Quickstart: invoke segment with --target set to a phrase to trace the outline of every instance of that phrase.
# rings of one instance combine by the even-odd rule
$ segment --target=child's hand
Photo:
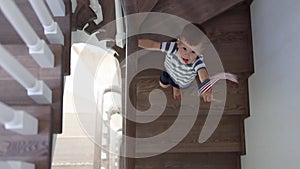
[[[202,95],[204,102],[211,102],[212,98],[213,98],[212,93],[212,89],[210,89]]]

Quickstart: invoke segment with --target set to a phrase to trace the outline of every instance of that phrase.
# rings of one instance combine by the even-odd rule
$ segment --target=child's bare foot
[[[176,100],[181,98],[181,93],[180,89],[173,87],[173,98]]]

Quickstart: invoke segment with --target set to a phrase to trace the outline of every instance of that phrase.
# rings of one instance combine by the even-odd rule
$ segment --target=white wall
[[[300,71],[300,0],[254,0],[251,8],[254,51],[255,74],[251,76],[249,80],[250,102],[250,110],[251,116],[246,121],[246,156],[242,157],[242,169],[300,169]]]

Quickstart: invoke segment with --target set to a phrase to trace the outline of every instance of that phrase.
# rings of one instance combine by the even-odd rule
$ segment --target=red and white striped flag
[[[226,73],[222,72],[224,73],[219,73],[210,77],[210,79],[208,79],[203,82],[198,86],[197,91],[198,89],[198,94],[201,95],[202,95],[206,92],[218,81],[223,79],[227,80],[226,79],[236,83],[238,83],[238,77],[235,75],[230,73]]]

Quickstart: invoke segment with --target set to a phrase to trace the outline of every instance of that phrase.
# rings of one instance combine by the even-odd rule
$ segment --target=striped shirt
[[[177,43],[175,42],[162,42],[160,45],[160,49],[161,51],[166,53],[166,57],[164,62],[164,66],[165,70],[170,76],[175,83],[181,88],[183,89],[189,87],[194,80],[197,75],[199,70],[206,67],[203,61],[203,55],[198,56],[194,62],[189,64],[185,64],[180,61],[177,53],[178,51]]]

